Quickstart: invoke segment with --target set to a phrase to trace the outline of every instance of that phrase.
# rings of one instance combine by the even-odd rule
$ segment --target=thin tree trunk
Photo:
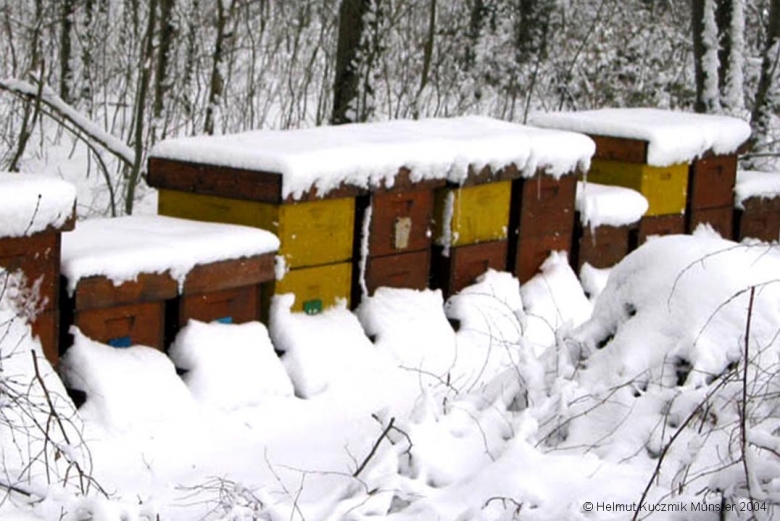
[[[172,18],[175,0],[160,0],[160,18],[159,22],[160,30],[158,53],[155,73],[152,129],[152,143],[156,142],[158,138],[165,139],[167,127],[167,118],[162,117],[165,105],[165,99],[171,87],[170,67],[172,50],[175,34],[175,28]]]
[[[743,76],[744,34],[745,25],[744,14],[744,0],[718,0],[718,7],[716,19],[720,36],[720,47],[718,55],[720,64],[719,75],[719,82],[721,90],[721,102],[726,112],[736,114],[744,108]]]
[[[221,104],[224,91],[225,78],[222,70],[227,53],[228,41],[232,36],[232,32],[227,29],[231,21],[235,0],[228,1],[217,0],[217,32],[214,51],[209,93],[204,124],[204,132],[210,135],[214,133],[215,121],[218,109]]]
[[[365,19],[370,7],[370,0],[342,0],[340,5],[339,14],[338,37],[334,85],[333,110],[330,123],[335,125],[358,121],[357,111],[360,81],[359,70],[359,54],[365,30]]]
[[[692,27],[696,91],[695,111],[702,113],[711,113],[720,112],[720,91],[718,85],[719,68],[717,26],[715,18],[715,0],[691,0]]]
[[[74,24],[74,18],[76,7],[75,0],[63,0],[62,5],[61,31],[60,40],[60,54],[59,58],[60,62],[59,95],[66,103],[71,104],[73,100],[72,96],[73,78],[74,74],[72,66],[72,40]]]
[[[135,105],[134,130],[134,163],[127,182],[127,190],[125,198],[125,211],[128,215],[132,214],[134,204],[135,192],[143,168],[144,148],[144,115],[150,80],[150,62],[153,56],[154,38],[156,23],[157,0],[149,0],[149,9],[147,29],[144,41],[144,47],[141,54],[141,68]]]
[[[772,0],[770,6],[767,29],[767,37],[762,59],[761,72],[754,105],[751,116],[751,125],[753,130],[750,143],[753,149],[757,151],[761,149],[762,145],[768,137],[773,113],[780,112],[780,88],[778,84],[780,80],[780,0]]]

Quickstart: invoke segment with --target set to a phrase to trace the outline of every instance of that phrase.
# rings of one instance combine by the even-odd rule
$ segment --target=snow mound
[[[276,173],[282,175],[282,198],[297,197],[313,187],[322,195],[344,183],[366,188],[384,183],[391,186],[400,167],[408,168],[414,181],[425,179],[448,179],[456,183],[464,180],[471,166],[480,171],[485,165],[497,170],[512,164],[529,177],[539,168],[554,176],[561,176],[578,168],[584,171],[588,169],[596,145],[588,137],[575,133],[534,128],[484,117],[471,116],[441,119],[403,120],[277,131],[262,130],[222,136],[204,136],[166,140],[156,145],[150,155],[157,157]]]
[[[764,350],[766,363],[771,363],[778,355],[776,336],[780,321],[780,255],[776,249],[765,245],[741,245],[705,234],[694,237],[678,235],[658,238],[649,242],[628,256],[613,269],[606,287],[598,298],[592,318],[576,332],[575,337],[584,343],[591,355],[587,364],[594,380],[605,382],[624,382],[635,378],[664,385],[676,385],[678,381],[693,385],[704,385],[741,358],[751,287],[757,288],[753,305],[750,344]]]
[[[642,194],[632,189],[621,187],[604,185],[588,182],[577,182],[576,209],[580,214],[580,220],[583,226],[589,226],[593,228],[604,225],[617,227],[632,224],[639,221],[648,209],[648,201]]]
[[[66,385],[70,388],[86,393],[86,401],[79,411],[84,419],[103,425],[110,430],[122,431],[140,422],[152,422],[190,416],[194,409],[195,403],[189,391],[177,374],[174,365],[161,351],[145,346],[136,346],[120,349],[96,342],[83,335],[78,328],[73,327],[74,343],[60,359],[60,372]]]
[[[197,401],[225,410],[231,410],[260,403],[266,396],[291,396],[293,392],[292,384],[275,352],[266,328],[262,323],[230,324],[207,323],[191,320],[178,334],[168,353],[176,367],[187,371],[182,377]]]
[[[534,345],[538,353],[557,342],[560,330],[565,331],[578,326],[590,318],[592,307],[568,262],[566,252],[552,252],[542,265],[538,274],[520,288],[527,318],[525,334],[525,338]]]
[[[76,200],[76,188],[69,183],[53,177],[25,174],[0,172],[0,237],[15,237],[28,236],[45,230],[50,227],[61,228],[72,217]]]
[[[337,392],[342,389],[359,389],[361,385],[371,387],[375,372],[381,364],[355,316],[344,305],[331,308],[317,315],[290,312],[295,297],[291,294],[274,295],[271,309],[270,334],[276,348],[282,352],[282,363],[290,376],[297,396],[304,398],[311,398],[327,391]]]
[[[647,164],[660,167],[681,163],[688,163],[709,151],[718,154],[733,154],[749,138],[751,131],[750,126],[740,119],[717,115],[688,113],[646,108],[622,108],[572,112],[563,112],[533,115],[529,120],[531,124],[549,128],[563,129],[593,135],[600,135],[648,141]]]
[[[744,209],[744,202],[750,198],[773,198],[780,197],[780,172],[740,171],[738,171],[734,192],[735,206],[740,209]]]
[[[356,311],[358,317],[366,333],[373,338],[376,347],[388,353],[395,359],[399,366],[407,370],[420,373],[421,377],[432,377],[436,379],[452,379],[451,372],[455,367],[458,359],[458,352],[455,334],[446,317],[443,308],[444,304],[441,292],[437,290],[417,290],[381,287],[376,290],[373,296],[363,300]]]

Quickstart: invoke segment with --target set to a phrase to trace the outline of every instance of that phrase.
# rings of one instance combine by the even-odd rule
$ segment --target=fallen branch
[[[361,464],[356,470],[353,474],[353,477],[358,477],[359,475],[365,468],[376,452],[383,439],[387,437],[388,433],[392,430],[394,426],[395,419],[393,416],[390,420],[387,426],[375,442],[371,450],[367,456]]]

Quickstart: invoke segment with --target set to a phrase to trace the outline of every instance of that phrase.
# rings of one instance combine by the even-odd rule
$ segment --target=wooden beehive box
[[[260,319],[260,285],[274,279],[274,256],[279,243],[270,233],[245,227],[195,222],[156,216],[93,220],[82,223],[65,241],[63,251],[63,270],[69,290],[64,297],[63,322],[79,327],[86,336],[115,347],[127,347],[139,344],[162,349],[190,319],[238,323]]]
[[[34,299],[35,313],[29,317],[33,336],[38,337],[46,357],[53,365],[58,361],[60,262],[61,233],[73,229],[75,221],[75,204],[76,192],[73,186],[61,180],[23,174],[0,173],[0,266],[10,273],[21,272]]]
[[[649,207],[644,225],[640,227],[640,244],[649,231],[666,231],[678,229],[676,217],[653,220],[654,217],[687,214],[688,219],[683,218],[683,231],[692,231],[699,222],[709,222],[726,237],[731,237],[729,211],[736,172],[736,157],[750,136],[750,127],[744,121],[731,117],[650,109],[604,109],[591,111],[537,115],[532,122],[547,127],[582,131],[591,136],[597,145],[588,179],[598,183],[619,185],[637,190],[648,199]]]
[[[734,239],[740,241],[747,238],[757,239],[767,242],[775,242],[780,240],[780,172],[739,171],[737,175],[737,180],[734,192],[735,213],[734,218]]]
[[[682,214],[674,214],[670,215],[650,216],[642,217],[637,230],[637,245],[642,245],[647,241],[648,237],[681,234],[685,234],[685,216]]]
[[[512,233],[509,246],[509,269],[514,272],[521,282],[525,282],[534,276],[551,251],[571,251],[572,238],[574,228],[577,173],[572,172],[557,178],[546,174],[540,170],[533,177],[521,178],[513,181],[510,227]]]
[[[390,187],[383,185],[371,188],[371,194],[357,198],[357,212],[355,236],[355,261],[352,304],[356,305],[365,292],[370,295],[380,286],[403,288],[423,289],[428,287],[431,254],[432,220],[434,208],[435,190],[444,186],[445,179],[412,180],[412,174],[407,168],[402,168]]]
[[[647,199],[637,191],[621,187],[601,185],[591,182],[578,182],[577,187],[577,199],[576,204],[577,214],[574,238],[570,260],[573,267],[579,271],[585,263],[600,269],[611,267],[620,261],[636,247],[638,226],[649,206]]]
[[[434,264],[432,268],[433,283],[434,287],[441,289],[445,296],[453,295],[472,283],[489,269],[502,271],[506,269],[507,251],[507,240],[500,240],[456,247],[451,248],[446,256],[440,247],[434,247]]]

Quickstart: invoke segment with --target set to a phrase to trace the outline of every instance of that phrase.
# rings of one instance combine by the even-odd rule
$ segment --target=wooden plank
[[[156,188],[211,195],[247,200],[277,203],[282,201],[282,178],[279,174],[205,164],[151,157],[148,162],[147,184]]]
[[[365,278],[366,287],[370,296],[379,287],[409,288],[421,290],[429,287],[430,259],[430,249],[378,257],[367,258]],[[356,284],[353,284],[353,288],[358,289]]]
[[[682,214],[671,214],[673,215],[644,216],[640,221],[638,228],[638,245],[642,245],[651,236],[661,236],[685,233],[685,216]]]
[[[734,226],[733,221],[734,209],[732,205],[715,208],[694,209],[690,212],[686,214],[686,232],[691,233],[702,223],[708,223],[725,239],[731,240],[734,236]]]
[[[115,285],[111,280],[103,276],[88,277],[80,280],[75,291],[75,310],[79,311],[93,309],[106,308],[148,302],[155,302],[175,298],[178,292],[178,283],[167,273],[157,274],[142,273],[134,280]]]
[[[576,192],[577,177],[573,175],[564,176],[558,179],[545,175],[521,179],[514,182],[513,191],[512,212],[519,212],[519,221],[518,232],[520,236],[544,235],[559,232],[566,232],[571,233],[574,227]]]
[[[369,228],[369,256],[373,257],[397,254],[406,251],[416,251],[430,248],[430,229],[434,203],[434,193],[430,190],[416,190],[408,192],[390,192],[373,194],[371,204],[371,220]]]
[[[402,167],[394,178],[392,186],[389,187],[383,178],[379,186],[370,187],[370,192],[378,194],[389,192],[404,192],[422,190],[432,190],[446,186],[446,179],[429,179],[414,181],[412,179],[412,173],[408,168]]]
[[[596,150],[594,155],[594,159],[608,160],[643,164],[647,162],[647,156],[648,142],[643,140],[616,137],[599,135],[589,135],[594,141],[596,145]]]
[[[690,167],[688,206],[687,210],[724,207],[733,205],[733,194],[737,171],[737,155],[718,155],[695,160]]]
[[[208,293],[254,285],[274,280],[274,253],[260,255],[227,260],[195,266],[188,274],[183,284],[182,293],[186,295]]]
[[[572,234],[549,234],[547,235],[542,235],[522,237],[518,239],[514,263],[514,273],[521,283],[527,282],[536,274],[543,263],[549,256],[552,251],[571,251]]]
[[[649,207],[645,215],[649,216],[679,214],[685,211],[687,203],[688,173],[689,168],[687,164],[679,164],[661,168],[642,164],[612,161],[593,160],[587,179],[595,183],[631,188],[639,192],[647,198]]]
[[[144,345],[162,350],[164,346],[163,342],[164,326],[164,302],[146,302],[136,304],[105,308],[77,311],[74,315],[74,324],[87,336],[93,340],[118,347],[127,347],[131,345]]]
[[[467,286],[473,284],[477,278],[489,269],[504,271],[507,267],[507,240],[501,240],[471,245],[467,245],[450,248],[449,255],[445,256],[442,247],[435,247],[431,276],[433,286],[442,290],[445,298],[458,292]]]
[[[59,313],[56,309],[39,313],[31,324],[32,335],[38,338],[40,342],[45,356],[52,366],[56,366],[59,358]]]
[[[59,299],[61,235],[57,232],[39,233],[27,237],[9,238],[0,238],[0,266],[11,272],[21,270],[24,274],[30,287],[38,286],[38,293],[43,310],[52,310],[57,308]]]
[[[185,326],[190,319],[206,322],[219,321],[217,322],[239,324],[259,320],[260,316],[260,292],[258,284],[207,293],[184,295],[180,298],[179,305],[177,330]]]
[[[440,243],[445,235],[445,229],[448,224],[452,247],[507,239],[508,232],[512,181],[503,181],[459,188],[445,188],[437,191],[435,198],[434,223],[435,227],[434,235]],[[447,198],[453,198],[451,221],[446,223]]]
[[[147,183],[155,188],[207,195],[269,203],[293,202],[335,198],[354,197],[366,192],[365,188],[343,184],[325,193],[320,193],[316,186],[297,197],[282,198],[283,179],[279,173],[252,170],[152,157],[148,163]]]

